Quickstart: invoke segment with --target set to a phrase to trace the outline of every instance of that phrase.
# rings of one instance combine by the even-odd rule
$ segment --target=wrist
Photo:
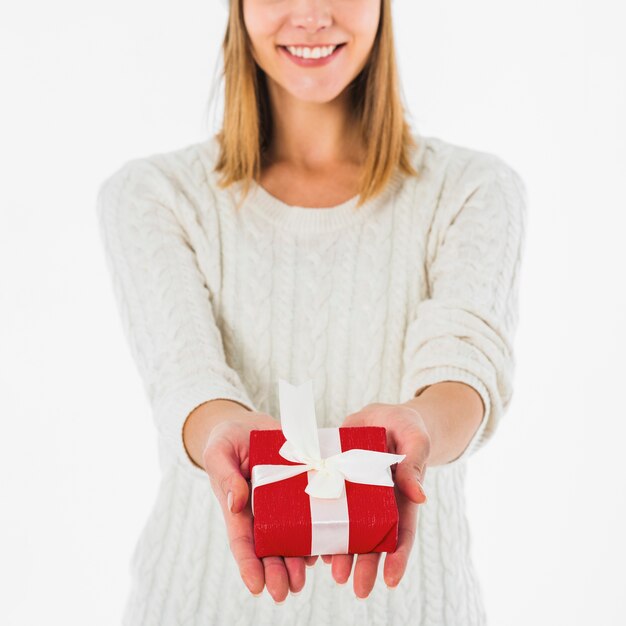
[[[182,434],[184,446],[190,459],[199,467],[204,469],[203,452],[211,432],[216,425],[226,421],[233,421],[250,414],[252,410],[239,402],[220,398],[208,401],[195,408],[188,416],[183,425]]]
[[[412,398],[403,404],[416,410],[422,418],[431,440],[430,465],[441,465],[449,463],[459,457],[466,448],[480,424],[484,414],[484,407],[479,393],[472,387],[464,383],[453,381],[444,381],[427,386],[418,396]]]

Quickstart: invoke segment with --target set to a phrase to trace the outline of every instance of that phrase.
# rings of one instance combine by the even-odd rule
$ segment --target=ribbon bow
[[[407,456],[362,449],[353,449],[323,458],[321,454],[316,420],[311,379],[298,386],[291,385],[283,379],[279,379],[279,397],[281,425],[286,440],[279,450],[279,455],[299,465],[257,465],[253,467],[251,479],[253,495],[255,487],[289,478],[307,471],[314,470],[314,474],[304,491],[310,496],[329,499],[342,497],[345,489],[345,480],[360,483],[385,486],[394,486],[390,466],[403,460]]]

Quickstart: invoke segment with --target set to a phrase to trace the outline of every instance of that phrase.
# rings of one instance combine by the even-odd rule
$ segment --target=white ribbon
[[[279,379],[279,396],[281,427],[286,440],[278,452],[282,457],[299,465],[266,464],[253,466],[251,477],[252,498],[251,505],[254,513],[254,491],[257,487],[289,478],[308,471],[308,484],[304,491],[310,496],[314,534],[311,554],[332,554],[347,553],[347,503],[345,491],[345,480],[359,483],[384,486],[394,486],[390,466],[403,460],[407,456],[362,449],[353,449],[323,457],[320,447],[311,379],[296,387],[283,379]],[[319,429],[324,432],[324,450],[341,450],[338,429]],[[315,536],[316,521],[322,524],[327,528],[325,541]],[[316,499],[337,500],[337,502],[322,503]],[[334,514],[335,518],[340,513],[341,519],[333,519]]]

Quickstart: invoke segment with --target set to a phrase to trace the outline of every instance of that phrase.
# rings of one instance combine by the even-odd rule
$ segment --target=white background
[[[56,624],[90,626],[118,624],[127,587],[129,557],[156,493],[158,471],[154,430],[139,379],[122,335],[96,230],[95,192],[103,178],[130,158],[173,149],[206,138],[220,120],[207,109],[227,15],[218,0],[57,2],[3,3],[0,13],[0,316],[0,372],[2,419],[0,442],[0,623],[6,625]],[[626,141],[626,50],[618,1],[498,0],[422,2],[395,0],[393,7],[403,91],[413,124],[423,134],[499,154],[521,173],[529,190],[529,220],[521,299],[521,320],[515,343],[518,363],[514,401],[494,439],[469,462],[468,510],[473,530],[472,549],[483,587],[491,626],[625,624],[626,480],[623,457],[626,446],[624,297]]]

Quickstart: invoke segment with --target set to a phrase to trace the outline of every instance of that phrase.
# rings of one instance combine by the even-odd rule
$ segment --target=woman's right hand
[[[253,595],[260,595],[265,585],[275,602],[282,602],[289,592],[298,593],[304,587],[306,566],[316,563],[317,556],[297,557],[270,556],[259,559],[254,551],[253,520],[250,499],[249,443],[251,431],[257,429],[281,429],[280,422],[270,415],[258,412],[247,411],[242,416],[218,422],[211,429],[202,456],[204,468],[208,474],[214,492],[222,508],[228,534],[230,547],[239,568],[241,578]]]

